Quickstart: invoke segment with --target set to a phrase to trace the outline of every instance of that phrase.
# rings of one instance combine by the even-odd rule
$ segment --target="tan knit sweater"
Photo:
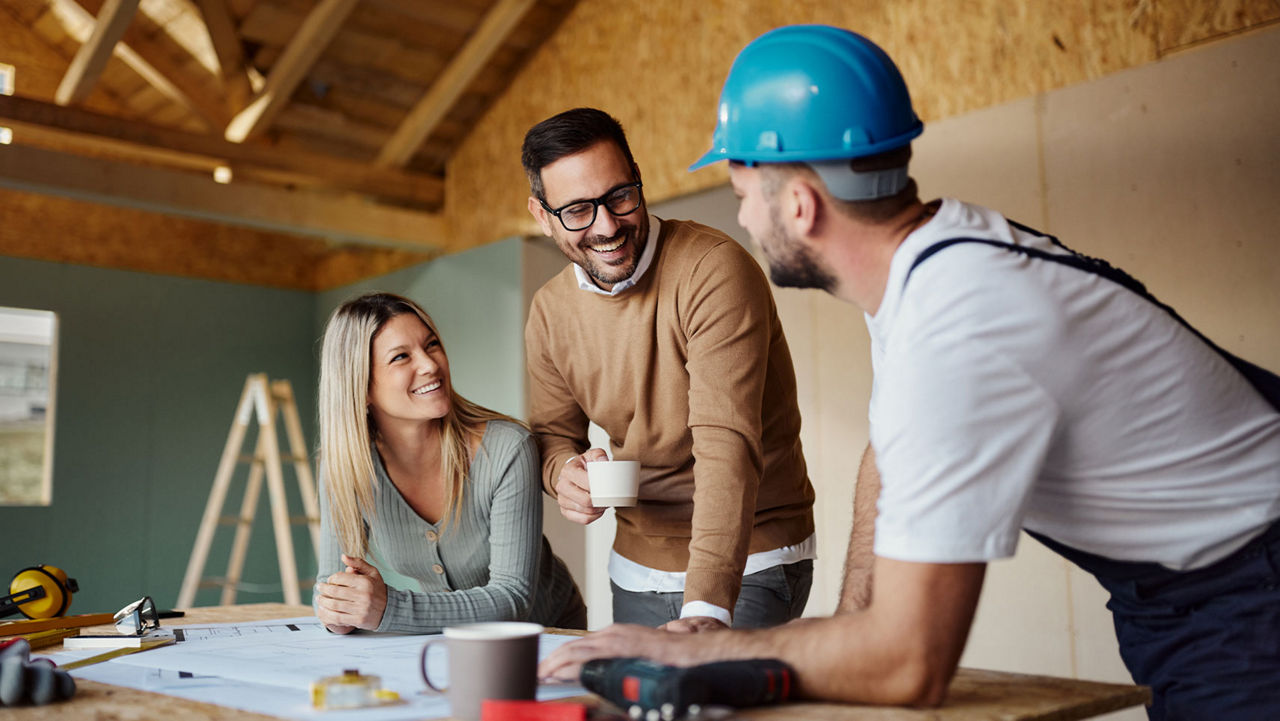
[[[636,286],[612,298],[581,290],[571,265],[543,286],[534,297],[526,332],[530,384],[530,420],[541,450],[544,488],[551,494],[563,463],[588,448],[588,418],[608,432],[614,458],[640,460],[642,468],[639,506],[618,509],[614,550],[630,560],[664,571],[687,571],[684,603],[699,600],[732,610],[739,593],[746,555],[799,543],[813,533],[813,494],[802,453],[794,371],[769,286],[757,262],[736,242],[717,230],[687,221],[662,221],[653,263]]]

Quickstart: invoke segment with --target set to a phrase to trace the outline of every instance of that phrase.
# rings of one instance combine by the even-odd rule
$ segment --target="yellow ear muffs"
[[[73,593],[79,591],[76,579],[69,579],[63,570],[53,566],[41,564],[20,570],[10,582],[8,595],[0,597],[0,617],[21,613],[31,619],[53,618],[64,615],[69,607]]]

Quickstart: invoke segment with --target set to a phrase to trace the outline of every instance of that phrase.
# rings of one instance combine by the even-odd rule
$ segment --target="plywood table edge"
[[[5,720],[76,721],[91,717],[95,721],[142,721],[152,719],[182,718],[186,721],[224,721],[230,718],[249,721],[280,721],[279,718],[189,699],[76,678],[77,691],[73,699],[44,706],[4,708]],[[242,605],[187,608],[185,617],[162,620],[161,627],[233,622],[248,622],[311,616],[315,613],[311,606],[279,603],[256,603]],[[114,627],[109,624],[83,629],[82,633],[115,633]],[[36,655],[60,651],[63,647],[59,644],[37,650]]]
[[[1105,692],[1105,697],[1084,699],[1069,707],[1047,712],[1019,717],[1020,721],[1065,721],[1069,719],[1087,718],[1131,707],[1149,705],[1152,699],[1150,687],[1128,684],[1124,684],[980,669],[960,668],[952,684],[952,693],[963,692],[968,685],[979,683],[1006,683],[1012,681],[1023,681],[1040,685],[1047,689],[1058,689],[1073,695],[1097,692]]]
[[[735,719],[785,719],[803,718],[810,721],[920,721],[944,718],[950,721],[975,721],[996,718],[1016,719],[1020,721],[1065,721],[1086,718],[1151,702],[1150,690],[1146,687],[988,670],[962,668],[957,671],[947,702],[937,710],[806,702],[738,710]],[[263,715],[212,704],[86,680],[77,680],[78,692],[73,700],[45,706],[4,709],[6,720],[79,721],[89,715],[96,721],[141,721],[160,718],[181,718],[196,721],[222,721],[231,718],[253,721],[278,721],[278,717]],[[166,622],[173,626],[231,622],[246,622],[312,616],[311,606],[274,603],[188,608],[186,617]],[[1034,709],[1036,699],[1010,703],[1009,714],[993,715],[992,702],[999,700],[1000,683],[1017,682],[1022,692],[1037,686],[1049,697],[1088,695],[1105,691],[1106,697],[1083,698],[1071,705],[1041,712]],[[594,695],[562,699],[597,706],[602,701]],[[548,633],[584,636],[583,630],[547,628]],[[1046,698],[1042,703],[1071,703],[1069,699]],[[60,645],[39,650],[44,653],[60,650]]]

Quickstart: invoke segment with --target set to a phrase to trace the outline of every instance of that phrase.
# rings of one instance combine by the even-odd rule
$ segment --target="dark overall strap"
[[[1142,283],[1124,271],[1111,265],[1107,261],[1081,254],[1063,245],[1056,237],[1042,233],[1013,221],[1007,221],[1013,226],[1023,231],[1046,239],[1067,253],[1061,254],[990,239],[961,237],[940,241],[928,247],[918,255],[909,269],[904,284],[904,289],[913,271],[923,262],[938,252],[961,243],[978,243],[1024,254],[1029,257],[1045,260],[1068,266],[1106,278],[1126,288],[1164,310],[1198,338],[1214,350],[1242,374],[1245,379],[1280,413],[1280,376],[1227,352],[1210,340],[1178,314],[1174,309],[1155,298]]]

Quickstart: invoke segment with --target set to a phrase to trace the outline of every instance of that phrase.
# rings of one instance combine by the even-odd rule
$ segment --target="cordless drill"
[[[742,707],[780,703],[788,700],[793,691],[795,672],[788,664],[776,659],[756,659],[718,662],[688,667],[665,666],[642,658],[606,658],[585,662],[580,673],[580,682],[587,689],[603,697],[620,708],[630,711],[637,706],[641,712],[657,711],[665,719],[680,718],[689,713],[692,706],[703,707],[714,705]]]

